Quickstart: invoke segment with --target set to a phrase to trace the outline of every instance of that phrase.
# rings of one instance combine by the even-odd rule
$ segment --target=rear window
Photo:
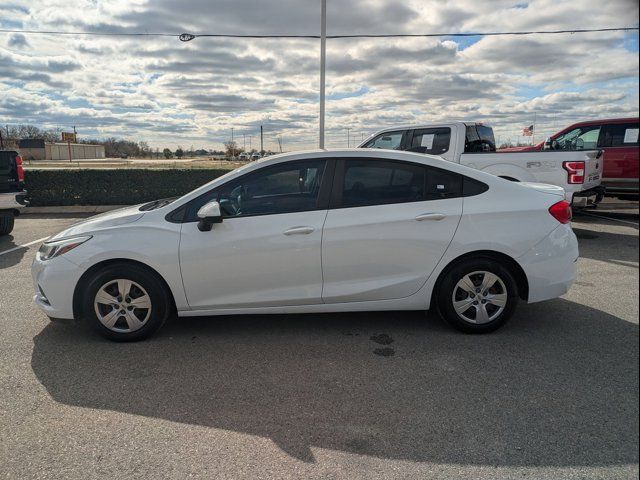
[[[494,133],[491,127],[480,125],[467,125],[466,128],[465,149],[465,153],[491,152],[495,152],[496,150]]]
[[[8,174],[14,167],[14,160],[18,153],[14,151],[0,151],[0,174]]]

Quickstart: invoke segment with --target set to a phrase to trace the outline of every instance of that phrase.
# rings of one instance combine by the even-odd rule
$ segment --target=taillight
[[[24,182],[24,175],[23,162],[21,156],[16,156],[16,168],[19,182]]]
[[[568,224],[572,219],[572,211],[571,204],[568,202],[563,200],[554,204],[549,208],[549,212],[556,220],[562,224]]]
[[[563,167],[568,173],[568,184],[580,184],[584,183],[585,171],[585,161],[568,161],[563,163]]]

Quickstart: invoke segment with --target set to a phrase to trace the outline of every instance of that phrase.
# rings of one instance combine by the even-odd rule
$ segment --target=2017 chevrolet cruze
[[[47,240],[37,254],[32,267],[36,303],[49,317],[82,319],[110,339],[124,341],[148,338],[171,316],[199,316],[227,314],[388,310],[426,310],[434,306],[451,325],[466,332],[479,333],[495,330],[512,315],[519,299],[532,303],[564,295],[576,277],[577,240],[570,226],[571,210],[560,187],[514,183],[431,156],[402,152],[360,149],[304,152],[273,156],[235,170],[178,199],[153,202],[100,215],[74,225]]]

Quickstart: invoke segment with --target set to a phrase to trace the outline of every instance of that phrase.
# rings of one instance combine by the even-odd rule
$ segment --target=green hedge
[[[111,169],[53,170],[44,169],[40,170],[26,170],[25,175],[25,182],[30,198],[30,206],[88,205],[131,205],[162,198],[174,197],[182,195],[228,172],[224,169],[170,169],[162,170],[140,169]]]

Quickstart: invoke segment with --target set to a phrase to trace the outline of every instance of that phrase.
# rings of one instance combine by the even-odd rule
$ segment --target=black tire
[[[466,333],[488,333],[494,331],[503,325],[513,315],[519,300],[517,284],[511,271],[497,261],[489,258],[466,259],[448,271],[439,283],[435,296],[439,313],[445,321],[455,328]],[[484,276],[479,273],[471,275],[475,272],[488,272],[497,276],[501,282],[492,283],[492,291],[488,293],[489,297],[482,296],[486,292],[478,291]],[[468,275],[474,282],[475,292],[470,294],[457,287],[458,283]],[[454,308],[454,292],[459,301],[477,302],[470,305],[468,310],[459,315]],[[501,295],[506,294],[506,303],[500,312],[499,307],[486,300],[493,294]],[[473,317],[478,315],[480,307],[487,313],[490,320],[485,323],[473,323],[477,318],[467,319],[462,317]],[[490,318],[495,314],[495,318]]]
[[[81,292],[82,304],[82,318],[99,334],[113,341],[124,342],[140,341],[150,337],[161,327],[173,312],[172,296],[163,282],[157,275],[143,267],[131,264],[124,263],[110,265],[98,271],[88,279],[85,290]],[[150,298],[151,308],[147,319],[139,329],[132,331],[119,331],[113,330],[104,325],[98,317],[94,303],[98,292],[105,284],[118,279],[123,279],[133,282],[141,287]],[[126,317],[120,317],[114,327],[126,328],[122,323]]]
[[[11,233],[14,227],[14,217],[13,213],[0,213],[0,235],[7,235]]]

